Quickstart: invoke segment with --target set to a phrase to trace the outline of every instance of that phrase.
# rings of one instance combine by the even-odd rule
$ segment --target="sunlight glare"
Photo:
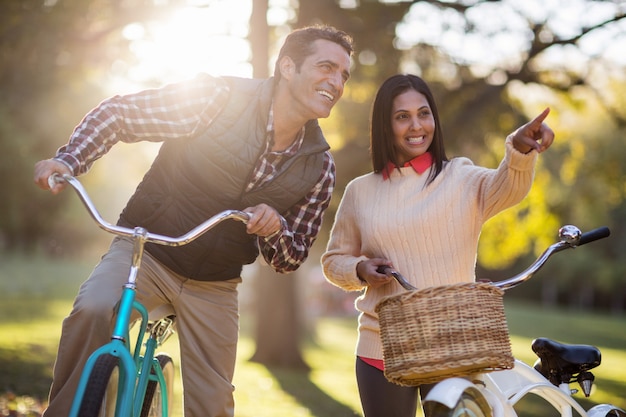
[[[121,58],[111,64],[111,72],[105,88],[110,95],[129,93],[191,78],[202,72],[214,75],[251,76],[250,47],[247,40],[252,0],[208,0],[198,1],[188,0],[189,6],[180,8],[177,12],[169,14],[163,21],[136,22],[126,26],[122,34],[130,43],[130,50],[136,59],[128,61]],[[117,208],[127,199],[158,151],[160,144],[144,142],[140,148],[142,157],[137,158],[137,148],[129,149],[117,146],[112,152],[118,152],[115,158],[103,158],[96,169],[101,170],[103,179],[111,176],[115,178],[120,166],[131,166],[138,171],[125,177],[128,184],[116,184],[115,189],[108,192],[109,200],[113,194],[119,203],[111,205]]]
[[[124,84],[142,85],[148,82],[167,83],[193,77],[202,71],[215,75],[251,76],[252,70],[250,63],[250,48],[246,38],[248,34],[248,24],[251,12],[251,0],[219,0],[212,1],[203,7],[184,7],[164,21],[147,23],[134,23],[127,26],[124,31],[124,36],[131,41],[131,50],[138,59],[138,63],[128,68],[118,63],[123,70],[117,76],[124,79],[114,79],[115,88],[119,89]]]

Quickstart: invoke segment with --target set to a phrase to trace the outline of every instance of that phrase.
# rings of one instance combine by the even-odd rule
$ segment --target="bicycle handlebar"
[[[566,249],[571,249],[601,239],[608,237],[610,235],[610,231],[608,227],[601,227],[582,234],[578,227],[571,225],[567,225],[559,228],[559,233],[560,241],[549,246],[528,268],[517,275],[508,279],[492,283],[496,286],[505,290],[512,288],[531,278],[547,261],[552,255]]]
[[[571,249],[610,236],[610,231],[608,227],[601,227],[583,234],[578,227],[571,225],[567,225],[559,228],[559,235],[560,241],[549,246],[527,269],[516,275],[508,279],[490,283],[506,291],[530,279],[547,261],[552,255],[566,249]],[[401,286],[408,290],[418,290],[413,286],[398,272],[387,266],[382,266],[378,268],[378,273],[383,273],[396,279]]]
[[[151,233],[141,227],[129,228],[109,223],[103,219],[79,180],[73,176],[54,174],[49,179],[50,186],[55,183],[66,182],[72,186],[87,209],[89,213],[99,227],[108,232],[119,236],[132,237],[136,237],[141,236],[144,241],[167,246],[181,246],[189,243],[197,238],[221,222],[228,219],[234,219],[246,223],[249,219],[249,214],[245,212],[237,210],[225,210],[211,217],[202,223],[186,233],[178,237],[174,237]]]

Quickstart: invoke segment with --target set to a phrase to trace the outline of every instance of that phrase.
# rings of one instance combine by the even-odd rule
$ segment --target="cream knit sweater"
[[[506,141],[505,157],[497,169],[489,169],[475,165],[467,158],[459,157],[445,163],[443,170],[432,184],[426,185],[429,171],[419,174],[410,167],[394,170],[389,179],[384,181],[381,174],[370,173],[353,180],[348,184],[338,210],[326,251],[322,257],[323,271],[328,281],[347,291],[364,291],[354,304],[359,312],[357,355],[382,360],[382,349],[375,307],[382,298],[405,291],[396,281],[376,289],[366,288],[356,275],[356,266],[359,261],[370,258],[383,257],[391,260],[396,269],[412,284],[419,288],[474,281],[477,247],[481,229],[485,221],[499,212],[520,202],[527,194],[532,184],[537,153],[523,154],[514,149],[510,137]]]

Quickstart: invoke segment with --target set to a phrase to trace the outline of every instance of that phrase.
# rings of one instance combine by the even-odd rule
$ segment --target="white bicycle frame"
[[[587,411],[572,397],[573,392],[569,383],[562,383],[557,387],[533,367],[516,359],[512,369],[477,374],[464,378],[455,377],[446,379],[436,384],[424,399],[424,403],[437,401],[452,410],[466,391],[483,397],[489,405],[492,417],[518,417],[514,407],[520,400],[531,394],[542,398],[559,412],[562,417],[626,417],[626,412],[620,408],[609,404],[596,405]],[[565,226],[559,230],[560,241],[550,246],[528,269],[512,278],[492,284],[505,290],[513,287],[531,278],[543,265],[551,255],[565,249],[571,248],[609,236],[609,229],[603,228],[582,234],[576,226]],[[408,285],[400,274],[394,271],[394,275],[401,284]]]

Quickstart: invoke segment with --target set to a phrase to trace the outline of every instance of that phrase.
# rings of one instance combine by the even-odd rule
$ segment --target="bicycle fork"
[[[147,320],[147,312],[143,306],[134,302],[135,294],[135,285],[126,284],[123,291],[118,313],[118,317],[110,342],[102,346],[92,353],[85,364],[70,412],[69,417],[78,417],[80,409],[88,382],[98,358],[104,355],[110,355],[119,359],[119,378],[120,384],[117,398],[116,415],[131,416],[133,397],[127,393],[134,393],[136,379],[132,376],[137,375],[137,365],[136,358],[138,351],[133,357],[128,348],[128,325],[133,308],[137,308],[143,317],[142,324]]]

